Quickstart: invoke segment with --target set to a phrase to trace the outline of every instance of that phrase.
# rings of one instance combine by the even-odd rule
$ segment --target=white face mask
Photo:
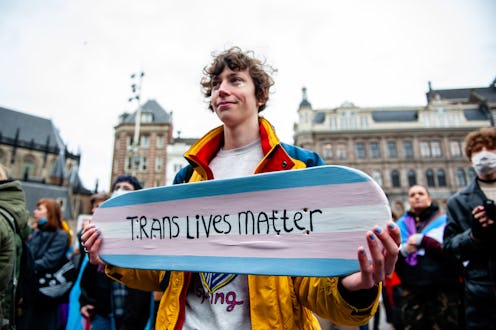
[[[472,156],[472,164],[479,178],[480,177],[484,177],[493,173],[496,172],[496,153],[491,152],[487,151],[482,151]]]
[[[119,189],[117,190],[116,190],[112,193],[111,198],[112,198],[123,195],[131,191],[127,190]]]

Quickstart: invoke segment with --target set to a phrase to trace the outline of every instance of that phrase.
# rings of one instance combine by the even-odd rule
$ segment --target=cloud
[[[310,101],[316,108],[337,106],[347,100],[360,106],[424,104],[428,80],[437,88],[488,85],[496,76],[496,42],[493,36],[496,26],[492,13],[496,12],[496,3],[490,0],[374,1],[332,1],[318,0],[301,3],[256,0],[243,4],[225,0],[145,1],[77,1],[49,0],[41,2],[8,0],[0,2],[0,46],[2,50],[0,65],[0,105],[53,119],[69,147],[75,151],[80,148],[82,153],[81,176],[88,188],[99,178],[101,189],[109,186],[114,127],[121,112],[134,110],[134,105],[126,102],[130,95],[130,73],[145,70],[142,99],[155,99],[168,111],[173,111],[174,131],[181,130],[183,137],[198,137],[220,123],[208,110],[200,91],[201,70],[211,61],[211,53],[236,45],[253,50],[278,69],[274,90],[264,115],[275,125],[284,142],[292,142],[292,127],[297,118],[296,110],[301,99],[301,88],[307,85]]]

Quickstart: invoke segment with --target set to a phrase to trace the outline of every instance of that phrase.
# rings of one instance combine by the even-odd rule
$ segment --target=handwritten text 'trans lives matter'
[[[190,239],[207,238],[212,235],[226,234],[229,235],[248,235],[279,234],[295,232],[312,232],[314,229],[314,220],[317,215],[323,212],[319,209],[310,210],[304,209],[300,211],[274,210],[267,212],[254,213],[251,211],[246,211],[240,212],[234,215],[230,214],[210,214],[181,217],[175,216],[164,216],[160,218],[150,217],[143,215],[127,216],[126,219],[129,220],[132,240],[136,239],[140,240],[147,239],[164,239],[185,238]]]

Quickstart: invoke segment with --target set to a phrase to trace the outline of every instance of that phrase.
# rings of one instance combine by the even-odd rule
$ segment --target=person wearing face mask
[[[90,329],[99,330],[145,329],[149,317],[151,301],[151,293],[128,288],[106,276],[102,268],[88,263],[83,272],[81,280],[81,293],[79,298],[81,315],[90,323]],[[119,175],[112,184],[111,195],[111,199],[129,192],[142,189],[142,186],[136,177],[129,175]]]
[[[27,243],[34,260],[34,272],[52,271],[62,263],[67,260],[66,255],[67,250],[70,243],[68,233],[63,229],[61,208],[59,203],[53,199],[43,198],[39,200],[33,213],[34,222],[36,223],[36,228]],[[32,316],[30,320],[30,329],[57,329],[59,325],[59,312],[60,302],[37,295],[34,299],[32,312]]]
[[[402,321],[405,329],[444,329],[448,330],[464,328],[459,324],[459,267],[455,258],[447,256],[442,249],[443,233],[446,222],[446,216],[434,202],[425,186],[415,185],[408,189],[408,196],[409,210],[397,222],[401,232],[402,242],[400,249],[400,253],[395,270],[402,283],[402,305],[401,311]]]
[[[478,175],[468,185],[448,200],[447,207],[447,224],[445,229],[443,246],[445,250],[451,253],[466,266],[463,273],[464,287],[464,315],[467,329],[496,329],[496,237],[495,212],[491,206],[496,199],[496,127],[478,129],[468,134],[466,138],[465,155]]]

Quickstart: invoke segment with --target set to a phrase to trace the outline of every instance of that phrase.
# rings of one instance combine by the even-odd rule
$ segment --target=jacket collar
[[[259,124],[260,140],[264,157],[257,167],[255,173],[290,169],[294,166],[294,162],[281,146],[278,138],[272,125],[264,117],[259,117]],[[215,156],[224,143],[224,127],[220,126],[213,129],[201,138],[186,152],[184,156],[204,179],[212,179],[213,175],[209,165],[210,162]]]

